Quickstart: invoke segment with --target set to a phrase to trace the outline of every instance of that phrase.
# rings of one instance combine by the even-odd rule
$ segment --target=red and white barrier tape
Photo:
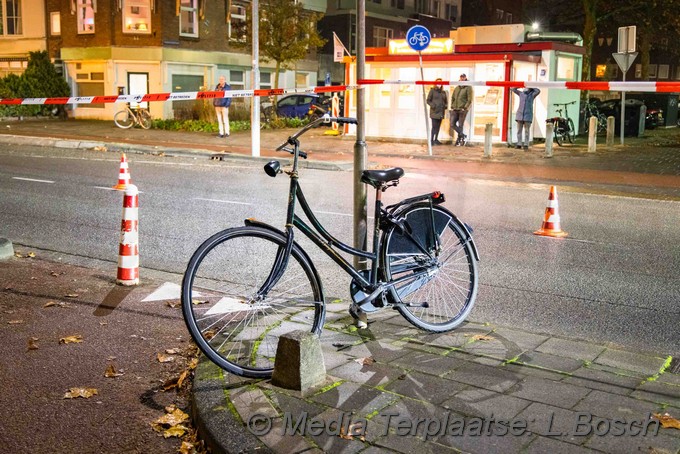
[[[213,91],[204,91],[111,96],[38,98],[6,98],[0,99],[0,105],[54,105],[77,104],[122,103],[137,103],[159,101],[174,101],[204,99],[211,99],[223,97],[232,98],[244,98],[258,96],[268,96],[305,93],[327,93],[359,89],[371,85],[388,85],[392,84],[403,85],[463,85],[514,88],[532,87],[550,89],[560,89],[637,92],[654,92],[665,93],[680,92],[680,81],[668,82],[618,82],[614,81],[606,82],[568,82],[560,81],[546,82],[534,81],[530,82],[512,81],[417,81],[370,79],[362,79],[355,85],[322,86],[305,88],[247,90]]]

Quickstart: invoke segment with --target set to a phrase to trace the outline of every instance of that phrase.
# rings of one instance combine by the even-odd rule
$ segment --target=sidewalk
[[[677,359],[671,366],[664,352],[633,352],[616,345],[600,345],[470,321],[449,334],[427,334],[413,327],[392,310],[373,318],[367,330],[354,330],[345,303],[328,304],[328,314],[321,340],[328,382],[307,395],[274,387],[269,381],[245,380],[222,371],[205,359],[199,364],[194,381],[194,408],[199,429],[215,453],[267,449],[277,453],[312,452],[355,453],[412,452],[427,453],[464,452],[485,454],[494,453],[680,453],[680,429],[656,428],[654,412],[680,418],[680,377]]]
[[[553,158],[544,158],[544,144],[536,144],[527,152],[510,148],[500,144],[493,147],[493,158],[484,158],[481,144],[459,147],[445,145],[433,147],[433,156],[429,156],[426,145],[393,141],[367,140],[369,167],[401,166],[410,171],[438,170],[456,176],[488,176],[496,178],[553,184],[572,183],[614,185],[629,191],[633,188],[657,188],[670,197],[680,197],[680,128],[650,130],[644,138],[626,138],[626,145],[607,148],[601,143],[596,153],[588,153],[584,138],[578,138],[576,145],[560,147],[555,144]],[[121,151],[162,154],[169,156],[203,156],[224,159],[251,159],[251,131],[237,132],[225,140],[208,133],[134,129],[124,130],[116,127],[113,122],[74,120],[27,120],[23,121],[7,121],[0,124],[0,143],[11,143],[76,148],[106,147],[110,151]],[[322,134],[327,128],[321,127],[306,134],[302,139],[302,150],[309,152],[309,159],[301,162],[301,166],[333,170],[352,170],[355,136],[334,137]],[[295,130],[262,130],[261,135],[261,161],[273,158],[285,160],[289,155],[273,151]]]

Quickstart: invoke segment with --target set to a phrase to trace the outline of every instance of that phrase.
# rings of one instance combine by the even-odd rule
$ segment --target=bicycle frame
[[[278,281],[285,271],[294,241],[294,231],[292,227],[296,227],[348,274],[354,279],[364,292],[371,293],[365,299],[369,301],[386,289],[407,280],[412,279],[414,275],[405,276],[388,283],[378,282],[378,267],[380,260],[379,253],[381,245],[380,238],[380,228],[381,222],[389,212],[383,209],[381,197],[383,188],[377,188],[374,212],[373,246],[370,252],[356,249],[337,239],[330,234],[316,217],[308,203],[299,184],[298,178],[299,142],[296,138],[308,129],[304,128],[297,135],[289,138],[289,143],[294,146],[293,155],[293,169],[286,173],[290,176],[289,199],[286,220],[286,247],[279,251],[271,271],[268,277],[258,293],[265,295]],[[371,260],[370,275],[370,281],[333,248],[333,246],[346,253]],[[438,201],[444,201],[439,193],[431,193],[407,199],[389,207],[392,211],[404,205],[429,200],[432,207],[433,197],[439,197]],[[413,237],[407,230],[404,235],[411,240],[422,253],[432,259],[433,255]],[[303,211],[309,220],[311,227],[295,213],[295,208],[298,201]],[[434,246],[438,245],[439,240],[434,227],[434,218],[432,215],[430,227],[431,237],[434,241]],[[252,220],[248,223],[257,225]],[[314,125],[316,121],[309,124]]]

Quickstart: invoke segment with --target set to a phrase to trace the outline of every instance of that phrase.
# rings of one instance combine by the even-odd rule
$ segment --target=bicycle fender
[[[316,268],[313,262],[305,250],[295,241],[293,241],[293,248],[304,257],[309,264],[314,275],[319,285],[322,297],[324,295],[323,284]],[[247,226],[257,227],[269,230],[278,233],[284,237],[287,235],[283,231],[271,225],[253,218],[248,218],[244,220],[244,225]],[[322,303],[325,307],[325,296]],[[325,317],[325,309],[324,310],[324,319]]]
[[[441,205],[437,205],[438,208],[443,210],[455,220],[462,228],[465,239],[470,245],[474,256],[477,261],[480,261],[478,250],[471,233],[473,229],[466,223],[462,221],[454,214],[443,206]],[[413,204],[405,205],[399,207],[393,214],[397,216],[402,212],[414,206],[423,205],[418,203]]]

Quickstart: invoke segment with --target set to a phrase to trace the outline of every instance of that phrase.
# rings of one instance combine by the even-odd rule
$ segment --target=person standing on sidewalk
[[[473,91],[471,86],[467,85],[458,85],[454,90],[451,97],[451,109],[450,121],[451,129],[456,131],[457,137],[455,144],[455,146],[461,146],[465,145],[467,136],[463,133],[463,127],[471,104],[473,99]],[[467,81],[467,78],[465,74],[461,74],[459,80],[462,81]]]
[[[226,98],[214,98],[213,103],[216,114],[219,129],[219,133],[218,137],[222,138],[225,137],[229,137],[230,133],[229,122],[229,109],[231,102],[231,98]],[[224,76],[220,76],[218,85],[216,86],[215,91],[224,91],[231,90],[230,85],[226,83],[226,79]]]
[[[518,149],[522,148],[528,152],[528,148],[530,136],[530,130],[533,119],[533,106],[535,98],[540,94],[540,90],[537,88],[525,88],[524,90],[520,90],[517,88],[511,88],[511,91],[519,96],[519,104],[516,112],[517,132],[517,137],[516,148]],[[524,129],[525,137],[524,142],[522,142],[522,130]]]
[[[438,140],[438,136],[443,118],[444,118],[447,106],[448,97],[441,84],[442,80],[441,78],[437,78],[435,82],[440,82],[439,84],[435,84],[433,88],[429,91],[427,98],[427,103],[430,108],[430,117],[432,121],[430,143],[433,145],[441,145],[442,143]]]

